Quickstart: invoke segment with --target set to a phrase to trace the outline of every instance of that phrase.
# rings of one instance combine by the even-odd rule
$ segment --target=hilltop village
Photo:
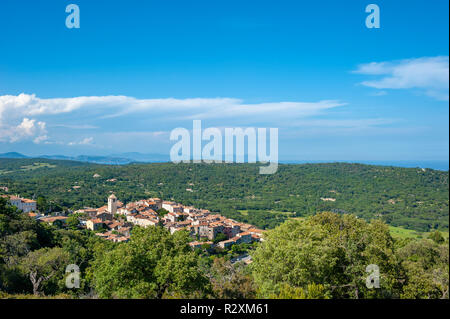
[[[216,246],[224,249],[236,244],[258,242],[262,240],[263,231],[250,224],[241,223],[204,209],[200,209],[170,201],[163,201],[158,198],[150,198],[124,204],[112,193],[108,198],[107,205],[97,208],[85,208],[72,212],[80,217],[80,227],[96,232],[96,235],[114,242],[127,242],[134,226],[148,227],[155,226],[162,226],[169,230],[172,234],[177,231],[186,230],[194,240],[189,244],[193,248],[205,247],[203,245]],[[39,221],[62,226],[66,223],[68,216],[44,216],[37,213],[35,201],[14,196],[9,196],[10,203]],[[24,206],[25,203],[33,203],[33,207]]]
[[[90,217],[85,223],[86,228],[94,231],[104,226],[108,231],[96,234],[106,239],[117,242],[129,240],[131,228],[136,225],[143,227],[155,226],[160,225],[168,229],[172,234],[177,231],[182,230],[187,230],[193,238],[198,240],[189,243],[193,248],[201,246],[205,244],[212,245],[220,233],[225,240],[217,242],[217,246],[224,248],[228,248],[234,244],[249,243],[261,240],[262,231],[249,224],[240,223],[217,214],[210,213],[210,211],[189,206],[184,206],[178,203],[169,201],[163,201],[158,198],[153,198],[132,202],[125,205],[121,202],[113,194],[108,197],[108,204],[102,207],[96,209],[88,208],[74,212],[77,213],[83,213]],[[161,216],[161,214],[156,212],[162,209],[168,212]],[[202,239],[208,241],[199,241]]]

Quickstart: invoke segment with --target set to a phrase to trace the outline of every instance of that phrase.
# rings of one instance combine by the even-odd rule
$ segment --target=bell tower
[[[115,195],[113,194],[111,194],[108,198],[108,212],[114,215],[117,213],[117,199]]]

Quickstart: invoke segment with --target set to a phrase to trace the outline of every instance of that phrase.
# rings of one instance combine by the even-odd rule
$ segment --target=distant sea
[[[320,161],[316,160],[316,161],[309,160],[299,161],[301,160],[284,161],[280,160],[280,163],[300,164],[311,163],[325,163],[336,162],[357,163],[373,165],[393,166],[400,167],[414,168],[417,167],[422,168],[426,168],[438,170],[447,171],[449,170],[449,160],[419,160],[415,161],[411,160],[399,161],[368,161],[364,160],[356,161],[347,161],[343,160],[335,161],[326,160]]]

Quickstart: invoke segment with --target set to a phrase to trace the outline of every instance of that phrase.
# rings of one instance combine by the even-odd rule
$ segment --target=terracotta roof
[[[251,235],[251,233],[247,231],[248,232],[242,232],[237,234],[237,236],[241,237],[242,236]]]
[[[49,222],[51,223],[57,220],[65,220],[68,218],[64,216],[53,216],[51,217],[45,217],[40,219],[40,221]]]
[[[35,200],[27,199],[21,199],[22,202],[29,203],[36,203],[36,201]]]
[[[261,234],[265,231],[260,229],[254,228],[249,228],[247,231],[251,233],[253,233],[251,232]]]

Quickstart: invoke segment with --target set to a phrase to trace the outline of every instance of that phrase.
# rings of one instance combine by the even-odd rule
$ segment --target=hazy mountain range
[[[150,154],[136,153],[132,152],[128,153],[114,154],[106,156],[102,156],[80,155],[76,156],[54,155],[27,156],[20,153],[14,152],[9,152],[0,154],[0,158],[15,158],[19,159],[30,158],[40,158],[62,160],[69,160],[101,164],[109,164],[122,165],[134,162],[167,162],[170,160],[169,156],[164,155],[160,154]]]

